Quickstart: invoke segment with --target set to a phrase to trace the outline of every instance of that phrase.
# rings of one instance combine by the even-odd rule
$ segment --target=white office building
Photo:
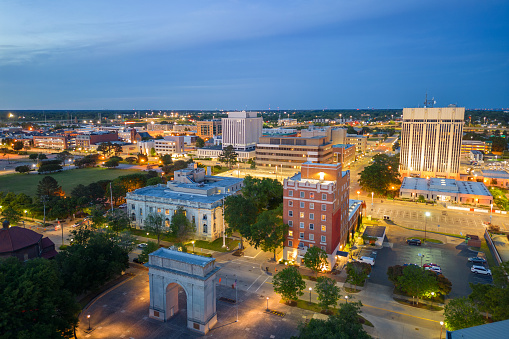
[[[247,151],[254,150],[259,139],[262,135],[263,119],[259,117],[257,112],[250,112],[243,111],[239,112],[228,112],[228,118],[222,118],[222,143],[223,149],[230,145],[232,145],[236,150],[243,151]]]
[[[140,152],[146,155],[151,155],[151,149],[154,148],[155,152],[159,155],[168,155],[166,154],[175,155],[179,155],[184,153],[184,136],[167,136],[162,139],[158,139],[146,141],[142,141],[138,143]]]
[[[400,172],[402,176],[424,177],[459,178],[460,157],[465,108],[455,107],[445,108],[404,108],[402,125],[400,159]]]

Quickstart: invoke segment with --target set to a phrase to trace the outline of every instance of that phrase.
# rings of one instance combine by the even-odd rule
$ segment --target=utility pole
[[[110,181],[110,197],[111,211],[113,211],[113,206],[112,191],[112,184]]]

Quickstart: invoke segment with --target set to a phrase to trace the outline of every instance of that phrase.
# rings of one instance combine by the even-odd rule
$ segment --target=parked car
[[[137,257],[133,259],[133,262],[140,264],[144,264],[144,262],[139,260]]]
[[[438,266],[427,266],[429,267],[424,267],[425,271],[426,270],[432,271],[438,274],[439,274],[443,273],[441,272],[441,268]]]
[[[489,275],[491,275],[491,270],[488,269],[483,266],[473,265],[471,268],[471,272],[478,274]]]
[[[421,246],[421,240],[417,239],[408,239],[407,242],[408,246],[409,245]]]
[[[468,261],[474,263],[474,264],[479,263],[484,264],[486,263],[486,259],[479,257],[472,257],[468,258]]]
[[[355,261],[360,262],[367,263],[371,265],[372,267],[375,263],[375,262],[373,258],[369,257],[361,256],[363,257],[360,257]]]
[[[407,266],[412,266],[421,267],[419,265],[411,263],[406,263],[402,266],[406,267]]]
[[[424,268],[429,267],[436,267],[440,268],[441,267],[437,264],[433,263],[427,263],[423,265]]]
[[[149,245],[146,243],[139,243],[137,247],[141,249],[143,249],[147,247]]]

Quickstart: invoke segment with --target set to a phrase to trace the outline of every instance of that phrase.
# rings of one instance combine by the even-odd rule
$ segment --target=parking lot
[[[421,232],[411,231],[395,226],[389,226],[387,229],[385,244],[387,247],[377,250],[376,261],[369,279],[370,282],[387,286],[393,286],[387,277],[386,271],[389,266],[400,265],[407,263],[412,263],[421,266],[421,258],[418,254],[422,254],[422,264],[429,263],[434,263],[441,266],[442,274],[452,282],[452,290],[449,297],[455,298],[468,295],[471,291],[468,283],[491,283],[493,279],[489,276],[478,275],[470,272],[471,265],[468,261],[468,257],[474,256],[478,253],[470,251],[462,239],[459,239],[433,234],[433,238],[443,241],[445,244],[435,244],[429,243],[422,246],[411,246],[406,243],[407,238],[415,236],[423,236]]]

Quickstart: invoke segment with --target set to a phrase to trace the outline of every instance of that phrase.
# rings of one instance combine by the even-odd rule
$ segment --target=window
[[[321,219],[322,221],[326,221],[326,215],[321,215]]]
[[[321,242],[324,243],[326,242],[326,236],[322,235],[321,238]]]
[[[161,213],[161,208],[157,208],[157,212],[160,213]]]
[[[291,206],[289,207],[293,206],[293,202],[291,199],[288,203],[288,206]]]
[[[300,218],[304,218],[305,217],[305,213],[304,212],[300,212]]]
[[[304,202],[300,202],[300,208],[305,208],[305,203]]]
[[[293,246],[293,243],[290,239],[288,242],[288,246],[291,247]]]
[[[327,194],[322,194],[322,200],[327,200]]]
[[[293,237],[293,231],[290,230],[288,233],[288,236]]]
[[[166,209],[165,212],[166,215],[169,215],[169,209]]]
[[[311,223],[310,222],[309,227],[310,230],[314,230],[314,225],[315,224]]]
[[[321,210],[324,211],[326,211],[326,204],[322,204],[321,206]]]
[[[141,217],[143,214],[142,208],[140,208],[139,213]]]
[[[314,218],[314,213],[310,213],[309,215],[309,219],[313,220]]]
[[[299,237],[299,238],[304,239],[304,232],[300,232]]]
[[[289,219],[288,224],[290,227],[293,227],[293,222],[294,221],[290,220]]]
[[[310,199],[314,199],[314,194],[315,193],[311,192],[310,192],[309,196],[310,194]]]
[[[314,240],[314,234],[309,234],[309,240]]]
[[[305,192],[301,191],[300,193],[300,197],[303,198],[305,197]]]
[[[293,211],[289,210],[288,212],[288,216],[291,217],[293,216]]]
[[[289,190],[288,193],[289,196],[293,196],[293,190]]]
[[[192,223],[195,223],[195,216],[192,216]]]
[[[149,212],[153,212],[153,207],[149,207]]]
[[[207,215],[203,215],[203,220],[207,220]]]
[[[133,203],[131,206],[131,209],[135,209],[135,205]]]
[[[325,251],[326,249],[326,247],[325,246],[321,246],[321,249]]]
[[[321,225],[321,231],[325,232],[326,230],[326,225]]]
[[[208,233],[207,230],[208,232],[207,224],[203,224],[203,233]]]
[[[304,228],[304,222],[300,222],[300,228]]]
[[[314,203],[309,203],[309,209],[314,209]]]

